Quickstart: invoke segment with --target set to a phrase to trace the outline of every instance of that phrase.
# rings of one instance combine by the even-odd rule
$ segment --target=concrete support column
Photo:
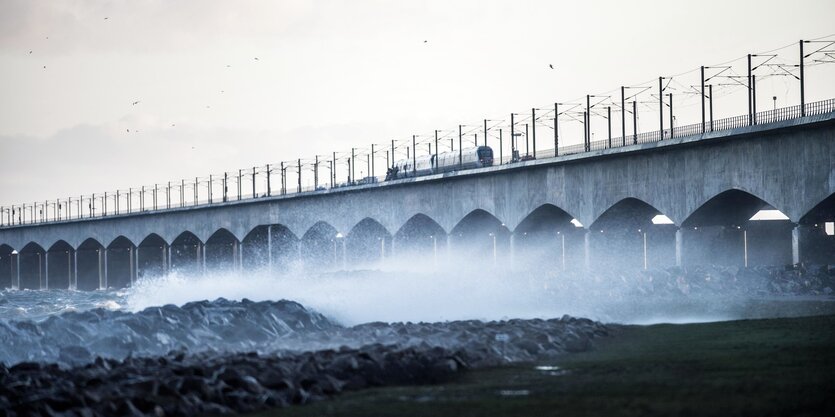
[[[677,228],[675,234],[675,265],[678,267],[683,267],[684,265],[683,253],[684,237],[684,230],[681,228]]]
[[[590,270],[591,260],[591,230],[587,229],[584,229],[584,267],[586,270]]]
[[[802,240],[802,232],[801,225],[797,224],[792,230],[792,263],[795,265],[799,264],[802,262],[800,245]]]
[[[201,250],[200,263],[200,269],[202,274],[206,274],[206,245],[201,243],[200,246]]]
[[[101,284],[103,280],[102,256],[102,249],[100,248],[101,249],[97,249],[97,256],[98,276],[99,288],[101,288]]]
[[[452,242],[452,235],[453,234],[449,233],[446,236],[446,250],[445,248],[446,256],[446,261],[449,262],[451,258]]]
[[[135,271],[134,254],[134,249],[129,247],[128,249],[129,259],[129,280],[132,287],[135,281],[135,274],[134,276]]]
[[[167,269],[169,269],[169,270],[173,268],[172,247],[171,245],[167,245],[167,252],[166,261]]]
[[[241,243],[237,243],[237,261],[236,266],[239,271],[243,270],[242,269],[243,261],[243,244]]]
[[[138,246],[136,247],[135,256],[135,266],[134,264],[135,270],[135,278],[137,281],[140,277],[139,278],[140,266],[140,247]]]
[[[73,250],[73,276],[71,282],[71,289],[76,290],[77,290],[78,271],[78,267],[77,250]]]
[[[341,240],[340,238],[342,245],[342,269],[346,271],[347,265],[347,261],[346,238],[342,238]]]
[[[297,261],[300,268],[303,267],[304,262],[303,264],[302,247],[302,240],[298,238],[297,243]]]
[[[67,251],[67,271],[68,289],[73,289],[72,276],[72,265],[70,253],[71,252]]]
[[[99,289],[106,289],[108,286],[108,249],[104,247],[103,252],[103,277],[99,284]]]
[[[273,267],[272,242],[272,227],[268,225],[267,232],[267,249],[268,271],[271,275]]]
[[[45,254],[44,266],[45,272],[45,279],[43,285],[42,283],[42,288],[48,290],[49,288],[49,253],[48,250]]]
[[[43,270],[43,266],[41,257],[39,253],[38,254],[38,273],[39,289],[44,289]]]
[[[15,283],[13,287],[14,289],[19,290],[20,288],[20,255],[19,251],[16,255],[16,264],[15,279]]]
[[[510,268],[512,271],[515,267],[515,234],[511,233],[509,239],[509,262]]]
[[[164,245],[160,248],[161,250],[161,259],[162,257],[161,265],[163,274],[165,274],[166,273],[168,269],[167,264],[167,254],[166,245]]]

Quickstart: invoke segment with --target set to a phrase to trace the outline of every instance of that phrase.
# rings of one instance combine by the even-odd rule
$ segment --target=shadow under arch
[[[142,240],[136,248],[135,260],[136,264],[136,274],[135,279],[138,279],[161,275],[165,272],[166,252],[167,242],[159,235],[155,233],[151,233]]]
[[[346,252],[347,261],[356,266],[361,266],[382,261],[390,252],[391,235],[383,225],[373,218],[367,217],[353,226],[345,238]]]
[[[15,249],[6,244],[0,244],[0,289],[11,288],[14,283],[16,261],[13,260],[14,256],[12,253]]]
[[[798,262],[817,264],[830,264],[835,262],[835,192],[817,204],[801,217],[797,228],[798,252]]]
[[[19,251],[19,270],[20,276],[19,289],[39,289],[44,288],[45,250],[38,244],[34,242],[30,242]]]
[[[511,233],[504,223],[492,214],[482,209],[475,209],[463,217],[453,228],[448,237],[448,254],[454,259],[468,259],[472,261],[468,268],[480,269],[493,267],[502,262],[512,262]]]
[[[119,289],[129,287],[135,278],[133,274],[135,269],[134,264],[135,245],[130,239],[124,236],[120,235],[113,240],[107,247],[107,273],[105,286],[109,288],[115,288]]]
[[[185,272],[197,272],[200,268],[200,261],[203,250],[203,243],[195,234],[190,231],[184,231],[177,236],[172,242],[170,246],[170,252],[171,256],[170,263],[170,269]]]
[[[447,233],[437,222],[430,217],[422,213],[418,213],[409,218],[398,230],[392,238],[391,252],[392,256],[401,256],[405,254],[415,254],[422,256],[427,254],[431,256],[433,260],[437,261],[438,254],[444,251],[447,243],[446,238]]]
[[[657,208],[642,200],[633,197],[629,197],[618,201],[601,214],[589,227],[590,264],[598,268],[605,268],[612,271],[624,268],[633,269],[665,268],[676,264],[676,232],[678,228],[673,224],[654,224],[653,219],[662,214]]]
[[[59,240],[49,247],[46,252],[45,279],[45,288],[50,289],[68,289],[71,287],[73,260],[75,249],[67,242],[63,240]]]
[[[550,203],[546,203],[531,211],[517,226],[513,231],[516,259],[515,264],[527,269],[542,271],[551,271],[556,269],[582,268],[584,252],[584,229],[575,225],[572,221],[575,217],[559,207]]]
[[[238,268],[239,257],[240,243],[232,232],[224,228],[220,228],[213,233],[206,241],[205,246],[206,259],[205,260],[206,268],[212,270],[229,270]]]
[[[293,262],[298,260],[300,256],[299,239],[285,226],[281,224],[272,224],[270,225],[260,225],[252,229],[244,238],[241,244],[244,268],[253,269],[268,267],[271,261],[273,271],[287,271]]]
[[[303,262],[307,268],[313,270],[318,269],[333,268],[341,265],[345,246],[345,237],[340,233],[329,223],[322,221],[318,221],[305,232],[300,241]]]
[[[746,191],[739,189],[730,189],[719,193],[706,201],[682,221],[682,256],[685,265],[710,264],[729,266],[784,265],[792,263],[792,223],[788,220],[750,220],[761,210],[777,210],[769,203]]]
[[[105,270],[104,247],[101,243],[92,238],[88,238],[81,243],[76,249],[76,259],[77,263],[76,268],[77,273],[76,280],[76,288],[79,290],[90,291],[105,287],[106,280],[105,277],[106,273]]]

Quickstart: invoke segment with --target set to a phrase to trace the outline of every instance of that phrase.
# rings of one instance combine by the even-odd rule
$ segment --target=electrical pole
[[[536,159],[536,121],[535,108],[532,108],[531,116],[532,118],[531,125],[532,123],[532,140],[533,158]]]
[[[625,103],[625,87],[621,85],[621,94],[622,126],[622,146],[625,146],[625,140],[626,136],[625,125],[626,121],[625,120],[626,116]]]
[[[701,95],[701,133],[705,133],[706,114],[705,111],[705,77],[704,73],[705,67],[701,65],[700,69],[701,83],[701,89],[700,87]]]
[[[659,89],[659,128],[660,140],[663,140],[664,136],[663,121],[663,77],[658,77]]]
[[[801,115],[802,117],[805,116],[805,90],[804,63],[805,59],[804,52],[804,40],[799,41],[800,60],[799,64],[800,86]]]
[[[558,156],[558,147],[559,143],[558,132],[558,115],[559,117],[558,108],[558,103],[554,102],[554,139],[555,157]]]
[[[459,125],[459,169],[460,169],[463,163],[463,150],[462,135],[463,137],[462,131],[463,125]]]

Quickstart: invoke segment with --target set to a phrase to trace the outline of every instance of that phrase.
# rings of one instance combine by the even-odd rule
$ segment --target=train
[[[393,166],[388,169],[385,179],[386,181],[411,177],[470,169],[491,166],[493,165],[493,150],[488,146],[479,146],[461,150],[460,152],[456,151],[447,152],[418,157],[414,159],[406,159],[395,162]]]

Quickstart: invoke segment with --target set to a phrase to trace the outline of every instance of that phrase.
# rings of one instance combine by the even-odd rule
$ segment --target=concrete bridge
[[[298,264],[310,268],[340,268],[346,263],[374,265],[383,260],[430,264],[450,251],[463,251],[461,260],[480,268],[648,268],[706,263],[736,265],[779,265],[803,262],[828,263],[835,261],[835,241],[831,229],[835,212],[835,112],[782,121],[473,170],[366,185],[158,211],[0,228],[0,287],[88,289],[129,286],[136,278],[171,270],[204,271],[208,269],[265,267],[281,271]],[[786,216],[783,220],[759,221],[750,219],[762,209],[778,210]]]

